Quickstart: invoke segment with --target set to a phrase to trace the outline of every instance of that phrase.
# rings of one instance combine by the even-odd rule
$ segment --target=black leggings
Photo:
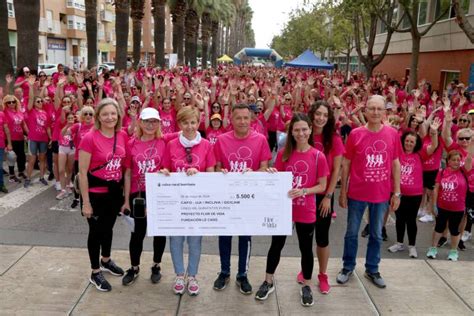
[[[316,195],[316,203],[317,207],[316,212],[316,243],[318,247],[324,248],[329,245],[329,229],[331,224],[332,218],[333,206],[334,200],[332,196],[331,200],[331,207],[330,211],[326,217],[321,217],[321,212],[319,208],[322,201],[325,195]]]
[[[25,144],[24,140],[20,140],[18,141],[12,141],[12,148],[17,157],[17,160],[16,160],[19,173],[23,173],[25,170],[26,159],[25,148]],[[14,175],[14,166],[10,167],[9,168],[9,175]]]
[[[405,228],[406,228],[410,247],[411,246],[415,246],[416,242],[417,230],[417,226],[416,222],[418,210],[422,199],[422,195],[408,196],[402,195],[399,207],[397,211],[395,212],[396,216],[396,222],[397,242],[402,243],[404,242]]]
[[[93,193],[89,192],[89,196],[93,211],[91,218],[87,219],[89,226],[89,232],[87,244],[90,261],[92,269],[100,269],[100,254],[103,257],[110,257],[113,234],[113,228],[122,203],[122,198],[112,200],[108,193]]]
[[[147,217],[144,218],[134,218],[135,223],[135,227],[134,232],[131,233],[131,238],[129,244],[129,248],[131,264],[133,266],[140,266],[140,259],[143,248],[143,241],[146,235],[147,225]],[[153,259],[154,263],[161,263],[164,251],[166,244],[166,236],[153,236]],[[138,193],[132,193],[130,197],[132,212],[131,216],[133,217],[133,199],[138,196]],[[142,191],[141,195],[144,199],[146,194]]]
[[[278,142],[277,141],[277,132],[275,131],[268,131],[268,137],[269,135],[268,141],[270,149],[270,151],[274,151],[272,150],[277,149]]]
[[[296,232],[298,237],[299,246],[301,255],[301,263],[304,279],[309,280],[312,278],[312,274],[314,263],[314,255],[312,249],[312,244],[315,227],[314,223],[309,224],[303,223],[295,223]],[[279,263],[282,250],[286,241],[286,236],[272,236],[272,242],[267,256],[266,273],[270,274],[274,274]]]
[[[435,232],[442,234],[448,225],[450,234],[454,237],[460,234],[459,230],[459,226],[464,215],[464,211],[450,211],[442,209],[438,207],[438,214],[436,218]]]

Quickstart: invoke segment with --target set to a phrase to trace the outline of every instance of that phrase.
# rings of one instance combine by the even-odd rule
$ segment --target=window
[[[10,1],[7,2],[8,16],[9,18],[13,18],[15,17],[14,6],[12,2]]]
[[[452,81],[458,79],[459,81],[460,72],[458,71],[442,71],[443,85],[443,90],[446,90],[448,86]]]
[[[427,23],[428,9],[428,1],[426,0],[421,0],[419,3],[418,21],[418,25],[422,25]]]
[[[449,18],[454,18],[455,16],[455,12],[451,5],[451,0],[436,0],[435,9],[435,17],[439,17],[442,14],[441,20],[445,20]],[[462,6],[463,12],[464,11],[466,15],[469,11],[470,0],[460,0],[461,8]],[[447,11],[449,12],[444,13],[445,11],[449,6],[451,8]]]

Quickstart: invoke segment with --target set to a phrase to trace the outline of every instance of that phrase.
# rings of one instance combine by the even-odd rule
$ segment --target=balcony
[[[108,22],[112,22],[114,17],[113,13],[111,11],[107,10],[101,10],[100,13],[100,17],[101,21]]]
[[[39,32],[47,33],[52,34],[61,34],[61,25],[60,21],[52,20],[48,20],[45,18],[40,18],[39,28]]]
[[[67,37],[69,38],[82,39],[86,39],[86,32],[81,30],[75,29],[68,29],[67,32]]]

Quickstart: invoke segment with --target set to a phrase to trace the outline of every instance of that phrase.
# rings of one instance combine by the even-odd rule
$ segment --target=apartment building
[[[474,46],[456,23],[454,11],[452,7],[431,30],[421,39],[418,70],[419,79],[425,78],[432,83],[433,89],[443,90],[453,79],[458,79],[462,82],[469,83],[474,91]],[[374,71],[379,72],[385,72],[399,80],[409,74],[411,60],[412,42],[410,33],[394,33],[386,56],[382,62]],[[419,0],[418,28],[422,31],[437,17],[444,12],[450,4],[450,0]],[[374,50],[375,54],[382,50],[386,37],[386,28],[380,22]],[[462,5],[468,17],[470,23],[474,25],[474,0],[461,0]],[[358,60],[357,54],[354,49],[350,62],[352,71],[360,69],[364,70]],[[401,28],[409,27],[409,19],[403,19]],[[395,13],[397,20],[402,16],[403,12],[400,7]],[[344,68],[345,58],[339,57],[336,61]]]
[[[71,67],[77,67],[87,63],[87,50],[85,8],[85,0],[41,0],[40,13],[38,63],[49,63],[53,64],[62,63]],[[115,10],[112,4],[114,0],[98,0],[97,16],[98,30],[97,34],[98,40],[98,62],[113,62],[115,58],[116,43],[115,34]],[[142,61],[154,62],[154,45],[153,41],[154,31],[154,23],[151,14],[151,0],[146,0],[142,31]],[[16,61],[17,39],[15,13],[13,0],[7,0],[8,14],[8,26],[11,51],[14,62]],[[172,26],[168,8],[166,13],[165,53],[172,53]],[[132,56],[132,22],[130,18],[128,53]]]

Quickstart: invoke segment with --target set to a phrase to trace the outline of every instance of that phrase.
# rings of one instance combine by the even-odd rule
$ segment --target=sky
[[[268,48],[274,35],[278,35],[289,18],[289,14],[292,10],[302,6],[304,1],[305,0],[249,0],[250,6],[254,12],[252,21],[252,25],[255,33],[256,44],[256,48]]]

